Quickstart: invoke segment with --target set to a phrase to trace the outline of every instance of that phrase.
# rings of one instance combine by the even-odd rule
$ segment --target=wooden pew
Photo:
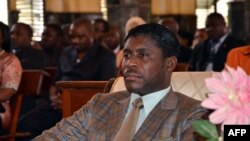
[[[59,81],[56,83],[56,87],[62,89],[62,105],[63,117],[67,117],[72,115],[74,112],[80,108],[90,100],[92,96],[93,96],[98,93],[103,93],[105,89],[105,87],[108,81]]]
[[[0,141],[13,141],[18,137],[28,136],[30,134],[28,133],[17,133],[16,131],[22,103],[23,97],[26,95],[38,95],[40,92],[42,84],[43,79],[45,75],[47,75],[44,71],[40,70],[24,70],[22,74],[22,76],[19,88],[16,94],[12,97],[10,105],[11,105],[11,110],[12,114],[11,118],[11,123],[8,135],[4,135],[0,136]]]
[[[177,63],[176,68],[175,67],[174,72],[183,72],[188,71],[189,64],[185,63]]]

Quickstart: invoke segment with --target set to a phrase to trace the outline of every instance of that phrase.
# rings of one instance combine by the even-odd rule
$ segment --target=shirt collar
[[[161,99],[167,95],[170,90],[171,86],[168,87],[168,88],[158,91],[148,94],[144,96],[142,96],[143,103],[146,116],[148,116],[148,115],[152,110],[160,101]],[[130,102],[130,106],[135,99],[141,97],[138,94],[132,93]]]
[[[223,35],[219,40],[220,43],[223,43],[226,38],[229,34],[228,32],[227,34]]]

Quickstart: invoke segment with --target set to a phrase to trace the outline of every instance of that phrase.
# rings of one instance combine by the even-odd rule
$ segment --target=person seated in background
[[[203,42],[195,47],[194,51],[189,64],[189,70],[192,71],[221,71],[224,69],[224,65],[226,61],[227,55],[230,50],[239,46],[245,45],[245,42],[240,39],[236,38],[229,33],[226,27],[226,23],[224,18],[221,14],[217,13],[212,13],[207,16],[206,21],[206,30],[208,35],[208,39],[207,39]]]
[[[117,68],[119,68],[121,59],[122,58],[119,58],[123,56],[118,56],[118,54],[122,51],[121,48],[121,38],[119,28],[116,26],[110,26],[109,31],[104,35],[103,42],[105,46],[106,47],[112,50],[113,52],[116,56],[116,64]]]
[[[46,57],[45,58],[45,67],[57,67],[59,60],[60,55],[64,47],[63,43],[64,35],[64,34],[60,26],[56,24],[46,24],[42,33],[41,44],[43,51],[44,52]]]
[[[183,63],[189,63],[190,59],[192,55],[192,51],[191,47],[193,39],[193,38],[192,34],[186,31],[180,30],[178,33],[178,37],[180,45],[180,54],[178,58],[178,62]]]
[[[135,17],[137,16],[133,17],[132,17],[128,19],[125,25],[125,30],[124,28],[125,32],[125,37],[131,29],[139,25],[145,24],[146,23],[145,20],[140,17]]]
[[[94,31],[93,34],[95,42],[101,44],[101,45],[103,44],[103,40],[104,34],[108,32],[109,28],[109,24],[106,20],[99,18],[97,19],[95,19],[92,24],[93,26]]]
[[[18,57],[21,62],[23,69],[43,69],[45,65],[45,55],[41,49],[39,49],[32,47],[31,43],[32,41],[33,31],[31,27],[27,24],[23,23],[17,23],[12,26],[10,31],[11,33],[11,38],[12,52]]]
[[[53,141],[60,140],[68,141],[72,140],[93,141],[126,141],[137,140],[141,141],[150,140],[164,140],[187,141],[195,140],[192,127],[192,121],[200,119],[202,115],[206,113],[206,110],[200,106],[200,102],[179,93],[173,92],[170,81],[172,73],[177,63],[177,57],[179,53],[179,47],[178,40],[173,32],[161,25],[154,23],[140,25],[131,29],[125,39],[124,53],[124,57],[122,65],[122,69],[126,87],[128,91],[122,91],[113,93],[97,94],[85,105],[70,117],[61,120],[55,127],[43,132],[43,134],[34,139],[34,141],[53,140]]]
[[[202,28],[200,29],[196,29],[193,42],[192,41],[192,45],[191,48],[194,49],[195,47],[196,46],[201,43],[205,41],[208,37],[207,33],[205,29],[206,28]]]
[[[166,17],[161,19],[157,22],[162,25],[163,25],[171,30],[177,35],[178,35],[179,29],[179,25],[177,21],[172,17]]]
[[[11,118],[11,113],[10,109],[9,102],[8,102],[11,98],[16,92],[19,86],[21,78],[22,72],[22,68],[19,59],[14,55],[9,52],[11,52],[10,41],[10,36],[9,27],[3,23],[1,21],[0,23],[0,135],[4,133],[4,129],[6,129],[9,127]]]
[[[178,57],[178,62],[181,63],[188,63],[191,57],[192,53],[192,49],[190,47],[192,43],[192,35],[188,32],[183,30],[179,30],[179,25],[177,21],[172,17],[166,17],[159,20],[158,23],[168,28],[175,33],[179,40],[180,46],[180,55]]]
[[[227,65],[236,69],[237,67],[241,67],[249,76],[250,74],[250,45],[246,45],[248,46],[239,47],[231,50],[228,55],[227,58],[226,65]]]
[[[66,47],[70,45],[69,31],[70,25],[71,24],[64,24],[60,26],[62,27],[61,28],[63,31],[64,36],[63,39],[63,43],[62,43],[64,47]]]
[[[38,106],[19,121],[18,127],[18,131],[23,132],[30,132],[32,135],[26,138],[22,138],[22,140],[30,140],[42,132],[42,131],[51,127],[62,118],[62,97],[60,91],[56,88],[55,83],[57,81],[79,81],[77,80],[92,81],[90,80],[97,81],[108,80],[116,76],[116,71],[115,56],[113,52],[108,49],[104,48],[94,41],[92,26],[90,21],[86,19],[76,19],[70,26],[69,34],[71,41],[71,46],[64,48],[61,54],[54,83],[51,87],[49,91],[49,95],[50,105],[44,105]]]
[[[12,26],[10,30],[11,34],[11,39],[12,53],[14,53],[19,59],[24,70],[37,69],[44,69],[45,65],[45,55],[42,50],[37,48],[33,47],[31,43],[32,41],[33,31],[30,25],[23,23],[17,23]],[[23,99],[20,116],[21,116],[30,111],[36,106],[35,102],[37,98],[37,96],[30,95],[26,95]]]

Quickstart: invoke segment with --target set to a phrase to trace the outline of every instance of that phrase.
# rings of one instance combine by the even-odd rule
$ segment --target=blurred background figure
[[[244,41],[234,37],[228,32],[225,21],[222,15],[218,13],[212,13],[206,17],[206,30],[208,35],[208,39],[207,39],[203,42],[195,47],[190,63],[190,67],[189,69],[193,71],[220,71],[224,69],[224,64],[225,64],[228,52],[232,49],[240,46],[245,45]]]
[[[19,59],[24,70],[37,69],[44,69],[45,65],[45,55],[41,49],[36,48],[31,45],[33,33],[33,31],[29,24],[22,23],[17,23],[12,26],[10,31],[11,33],[11,39],[12,51]],[[36,104],[36,102],[37,96],[30,95],[26,95],[23,99],[23,101],[21,107],[20,117],[32,110],[33,110]]]
[[[108,32],[109,28],[109,24],[106,20],[99,18],[97,20],[96,18],[93,22],[94,35],[94,39],[96,43],[102,44],[104,34]]]
[[[227,65],[236,69],[237,67],[241,67],[249,76],[250,74],[250,45],[246,46],[245,46],[233,49],[230,51],[227,57],[226,65]]]
[[[116,65],[118,69],[119,65],[119,64],[122,58],[119,58],[123,56],[118,56],[119,52],[120,54],[121,48],[121,40],[120,31],[118,27],[116,26],[110,26],[109,31],[105,34],[103,42],[104,42],[105,47],[109,48],[110,49],[111,49],[116,56]]]
[[[140,17],[132,17],[128,19],[125,26],[125,36],[128,34],[129,30],[130,30],[135,27],[139,25],[145,24],[146,23],[145,20],[144,20]]]
[[[70,45],[70,41],[69,32],[70,24],[63,24],[61,27],[61,28],[63,31],[64,38],[63,39],[63,46],[66,47]]]
[[[196,45],[197,45],[205,41],[208,37],[207,33],[205,29],[206,28],[200,28],[202,29],[198,29],[195,31],[194,38],[191,48],[194,49]]]
[[[190,59],[192,55],[192,51],[191,47],[193,39],[193,35],[190,33],[186,31],[181,30],[178,32],[178,36],[180,47],[180,53],[178,57],[178,62],[181,63],[189,63]]]
[[[163,18],[158,21],[158,23],[165,26],[166,27],[167,27],[177,35],[178,35],[179,29],[179,25],[177,21],[172,17],[165,17],[167,18]]]
[[[177,35],[180,45],[180,53],[178,57],[178,63],[188,63],[190,60],[192,54],[192,50],[191,47],[193,38],[191,33],[187,32],[188,31],[181,30],[179,29],[179,25],[177,21],[172,17],[166,17],[161,19],[157,22],[162,25],[163,25],[168,28],[174,33]]]
[[[22,72],[22,68],[19,59],[14,55],[10,53],[11,49],[10,42],[10,34],[8,26],[7,26],[1,22],[0,23],[0,135],[2,135],[5,131],[3,130],[9,128],[11,117],[11,113],[9,104],[8,100],[12,99],[11,98],[16,92],[18,88],[21,78]]]
[[[31,27],[27,24],[23,23],[17,23],[12,26],[10,32],[11,30],[11,38],[12,52],[18,57],[21,62],[23,69],[43,69],[45,65],[45,56],[42,50],[32,47],[31,43],[32,41],[33,31]]]
[[[63,39],[64,41],[64,34],[60,26],[56,24],[46,24],[42,33],[41,45],[46,57],[45,58],[45,66],[48,67],[57,67],[59,60],[59,58],[63,48],[64,48]]]

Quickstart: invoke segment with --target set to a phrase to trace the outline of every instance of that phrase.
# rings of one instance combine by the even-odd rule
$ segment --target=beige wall
[[[101,12],[100,4],[100,0],[45,0],[45,8],[47,12],[73,12],[90,13],[97,13]]]
[[[16,9],[16,0],[9,0],[9,10],[11,11],[15,11]]]
[[[190,15],[191,13],[191,15],[195,14],[196,2],[196,0],[152,0],[152,8],[151,6],[152,14],[155,15],[173,14]]]

